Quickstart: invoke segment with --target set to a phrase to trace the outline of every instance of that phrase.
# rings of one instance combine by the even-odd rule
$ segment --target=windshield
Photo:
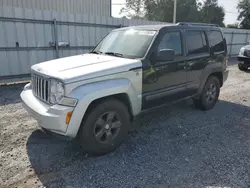
[[[94,50],[93,52],[100,53],[122,57],[133,58],[140,58],[144,57],[156,33],[156,31],[149,31],[141,30],[130,29],[126,30],[122,30],[114,31],[107,35],[97,46]]]

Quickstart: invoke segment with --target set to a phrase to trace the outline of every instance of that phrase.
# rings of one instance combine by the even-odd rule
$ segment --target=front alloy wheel
[[[121,127],[121,122],[119,116],[116,112],[109,112],[105,113],[99,117],[95,124],[94,131],[95,136],[98,142],[103,143],[113,143],[111,142],[115,139],[119,132]]]
[[[89,154],[100,155],[108,153],[116,149],[120,145],[126,137],[129,130],[130,124],[130,115],[127,106],[122,102],[116,99],[111,98],[103,101],[101,101],[97,104],[90,106],[90,108],[86,114],[82,122],[81,127],[78,134],[79,141],[85,152]]]

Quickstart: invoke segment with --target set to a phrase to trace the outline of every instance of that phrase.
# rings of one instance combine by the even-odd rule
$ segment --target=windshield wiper
[[[120,53],[110,52],[105,52],[106,55],[110,55],[118,57],[124,57],[124,55]]]
[[[93,51],[89,53],[98,54],[102,54],[104,52],[98,51]]]

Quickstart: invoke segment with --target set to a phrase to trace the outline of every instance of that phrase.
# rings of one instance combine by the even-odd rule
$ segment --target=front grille
[[[31,79],[32,83],[32,90],[34,95],[38,98],[45,102],[49,103],[49,88],[50,82],[49,80],[42,77],[38,75],[34,74],[33,73]]]

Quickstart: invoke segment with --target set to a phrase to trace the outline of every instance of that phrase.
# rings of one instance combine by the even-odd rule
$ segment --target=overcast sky
[[[227,24],[235,23],[237,20],[238,12],[236,8],[238,1],[239,0],[218,0],[220,5],[224,7],[226,12],[225,21],[223,21]],[[119,13],[121,8],[124,7],[125,3],[125,0],[112,0],[112,5],[113,3],[112,10],[112,15],[115,17],[120,17]],[[120,5],[117,5],[118,4]]]

